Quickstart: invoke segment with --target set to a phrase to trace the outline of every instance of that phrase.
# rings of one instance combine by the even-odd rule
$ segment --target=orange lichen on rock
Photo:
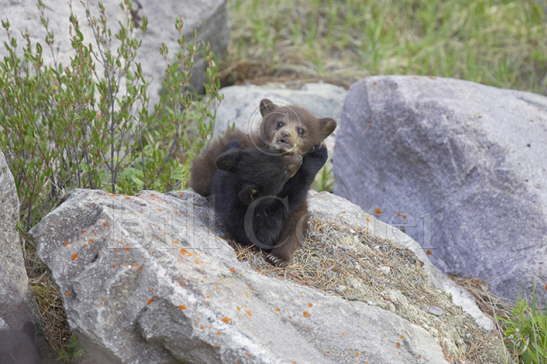
[[[150,298],[147,301],[147,303],[148,305],[154,302],[155,300],[159,298],[158,296],[154,296]]]
[[[229,270],[229,272],[234,273],[236,272],[236,269],[234,267],[230,267]]]
[[[307,318],[311,317],[311,314],[307,311],[303,311],[303,316]]]
[[[185,305],[179,305],[178,308],[180,310],[186,310],[187,308],[187,306]]]
[[[64,241],[63,244],[65,246],[70,246],[72,243],[68,241]]]
[[[181,248],[179,251],[180,254],[183,255],[189,256],[193,256],[194,255],[186,250],[187,249]]]
[[[400,212],[396,212],[395,215],[404,219],[407,219],[408,216],[407,215]]]
[[[431,249],[427,249],[425,252],[426,255],[432,255],[432,250]]]
[[[188,283],[178,279],[175,279],[175,283],[176,281],[179,285],[184,287],[188,285]]]
[[[220,319],[222,320],[221,321],[225,323],[226,324],[230,324],[232,321],[232,319],[228,317],[224,317]]]
[[[402,345],[398,342],[395,342],[395,346],[398,350],[401,346]]]
[[[312,306],[313,308],[313,304],[312,303],[308,303],[307,306],[311,308]]]
[[[76,253],[72,253],[70,257],[72,259],[70,260],[75,260],[79,258],[79,255]]]
[[[275,308],[274,310],[275,312],[279,312],[282,310],[279,308]]]
[[[68,297],[73,295],[74,294],[70,291],[66,291],[64,294],[64,296],[67,296]]]
[[[252,311],[248,310],[245,310],[245,314],[246,312],[247,316],[252,317],[253,314]]]
[[[375,208],[374,213],[377,215],[381,215],[382,213],[382,209],[380,208]]]

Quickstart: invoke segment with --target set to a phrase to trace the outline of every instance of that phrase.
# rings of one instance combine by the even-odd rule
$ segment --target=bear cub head
[[[263,117],[260,128],[260,137],[264,143],[279,151],[287,153],[304,155],[309,152],[316,146],[320,145],[335,129],[337,125],[336,121],[331,118],[317,118],[304,108],[295,105],[283,106],[278,106],[268,99],[262,99],[260,103],[260,112]]]
[[[274,151],[262,151],[252,147],[243,149],[231,148],[217,157],[216,162],[216,167],[221,170],[234,174],[239,180],[239,190],[238,197],[241,202],[245,204],[249,204],[254,200],[261,197],[278,195],[287,181],[296,174],[302,163],[302,156],[298,154],[280,154]]]

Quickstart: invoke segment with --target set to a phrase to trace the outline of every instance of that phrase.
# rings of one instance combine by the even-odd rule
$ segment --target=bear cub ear
[[[330,118],[322,118],[320,119],[319,120],[319,128],[321,135],[323,139],[327,137],[336,129],[337,125],[336,121],[334,119]]]
[[[265,117],[264,116],[272,112],[276,107],[276,105],[270,100],[266,98],[260,101],[260,107],[259,105],[261,116]]]
[[[221,170],[225,170],[226,171],[231,172],[236,169],[237,166],[241,157],[241,151],[237,149],[230,149],[217,157],[216,162],[216,167]]]

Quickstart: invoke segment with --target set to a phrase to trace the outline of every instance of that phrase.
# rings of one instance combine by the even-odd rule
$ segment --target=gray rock
[[[175,28],[175,19],[180,16],[184,19],[184,35],[189,39],[196,30],[198,39],[209,42],[213,51],[220,55],[226,51],[229,35],[226,10],[226,0],[205,0],[163,1],[159,2],[138,0],[133,2],[134,15],[132,19],[138,25],[144,15],[148,20],[148,30],[144,33],[138,31],[137,38],[143,41],[136,61],[141,62],[144,76],[150,83],[149,89],[152,103],[158,102],[161,83],[167,65],[159,52],[161,44],[165,43],[170,50],[170,60],[174,59],[177,49],[178,34]],[[27,31],[32,41],[40,41],[45,48],[45,33],[39,21],[39,13],[34,2],[0,0],[0,6],[3,10],[3,14],[8,14],[11,27],[15,34]],[[69,21],[70,9],[65,2],[45,1],[46,15],[49,19],[50,30],[55,36],[57,54],[57,61],[67,64],[73,54],[69,32]],[[104,1],[110,26],[115,30],[119,21],[126,22],[127,15],[119,8],[120,0],[108,0]],[[92,32],[85,19],[85,8],[80,1],[71,1],[73,10],[80,21],[82,32],[87,42],[93,39]],[[204,62],[198,58],[192,76],[192,85],[200,90],[204,81]],[[2,29],[0,33],[0,57],[6,54],[4,46],[5,34]],[[44,57],[47,64],[53,61],[48,50],[44,49]],[[97,1],[87,1],[93,13],[97,11]]]
[[[430,313],[436,316],[440,316],[444,314],[444,310],[436,306],[428,306],[427,309]]]
[[[547,295],[543,286],[547,279],[547,99],[539,95],[490,87],[470,82],[430,77],[392,76],[367,78],[353,85],[345,102],[334,159],[335,191],[369,211],[376,211],[382,220],[399,226],[421,243],[423,248],[430,251],[433,262],[444,271],[468,277],[478,277],[489,283],[495,293],[509,299],[530,295],[534,291],[544,303]]]
[[[49,267],[63,295],[64,303],[70,325],[80,336],[87,352],[102,363],[171,363],[175,360],[210,363],[288,363],[292,361],[304,363],[333,363],[352,362],[356,357],[376,363],[447,363],[438,342],[426,329],[384,309],[362,302],[348,301],[316,289],[260,274],[237,259],[234,251],[221,237],[206,199],[192,192],[182,192],[167,194],[145,191],[134,197],[109,194],[101,191],[78,190],[30,231],[39,245],[39,255]],[[321,193],[310,196],[310,209],[314,218],[362,226],[365,214],[356,206],[341,198],[327,193]],[[373,221],[375,233],[393,234],[398,238],[405,234],[382,223]],[[407,237],[404,243],[420,252],[417,244]]]
[[[365,212],[358,206],[339,196],[324,192],[318,193],[313,191],[309,194],[314,197],[310,206],[310,210],[315,216],[328,221],[335,221],[342,225],[361,228],[365,228],[373,235],[380,238],[396,242],[398,246],[406,248],[413,252],[423,265],[423,269],[428,275],[431,282],[436,288],[449,294],[453,303],[461,308],[468,314],[473,317],[477,324],[484,329],[491,330],[494,328],[493,322],[479,309],[471,295],[464,289],[456,284],[432,264],[418,242],[414,240],[395,226],[387,224]]]
[[[37,363],[37,351],[37,347],[34,340],[32,304],[20,241],[16,226],[19,215],[19,202],[13,177],[4,158],[4,154],[0,150],[0,207],[0,256],[0,363],[12,363],[15,357],[21,363]],[[22,340],[14,340],[18,337]],[[18,342],[21,346],[17,348]]]

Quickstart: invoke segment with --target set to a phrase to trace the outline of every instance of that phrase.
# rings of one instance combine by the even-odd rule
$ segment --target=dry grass
[[[45,339],[53,350],[58,354],[64,351],[67,344],[71,336],[71,332],[64,309],[62,297],[58,287],[54,281],[50,271],[37,255],[36,249],[31,237],[26,233],[22,235],[25,265],[29,279],[29,283],[37,305],[40,327]]]
[[[477,326],[474,320],[459,307],[452,304],[449,296],[433,287],[419,260],[411,250],[399,247],[390,241],[374,237],[365,230],[357,230],[312,218],[308,236],[302,247],[298,250],[291,265],[286,268],[273,267],[266,262],[262,253],[248,247],[236,247],[238,258],[247,262],[257,271],[270,277],[289,280],[299,284],[314,287],[331,294],[340,296],[347,300],[357,300],[389,310],[424,328],[437,338],[447,358],[460,362],[465,361],[480,363],[504,363],[508,355],[499,336],[494,333],[489,333]]]
[[[324,75],[319,75],[303,67],[283,65],[277,65],[263,61],[257,61],[239,60],[227,64],[225,69],[220,72],[219,76],[222,87],[251,83],[257,85],[262,85],[270,83],[282,83],[290,87],[291,84],[298,85],[322,81],[348,89],[355,80],[355,77],[350,77],[338,75],[332,77]]]
[[[449,275],[449,277],[459,285],[467,290],[474,298],[481,311],[488,315],[493,321],[495,326],[495,330],[500,340],[506,340],[504,333],[504,329],[501,324],[500,319],[510,319],[512,316],[511,312],[513,308],[511,304],[496,296],[491,292],[487,283],[477,278],[468,278]],[[516,352],[510,351],[513,361],[518,362],[518,356]]]

